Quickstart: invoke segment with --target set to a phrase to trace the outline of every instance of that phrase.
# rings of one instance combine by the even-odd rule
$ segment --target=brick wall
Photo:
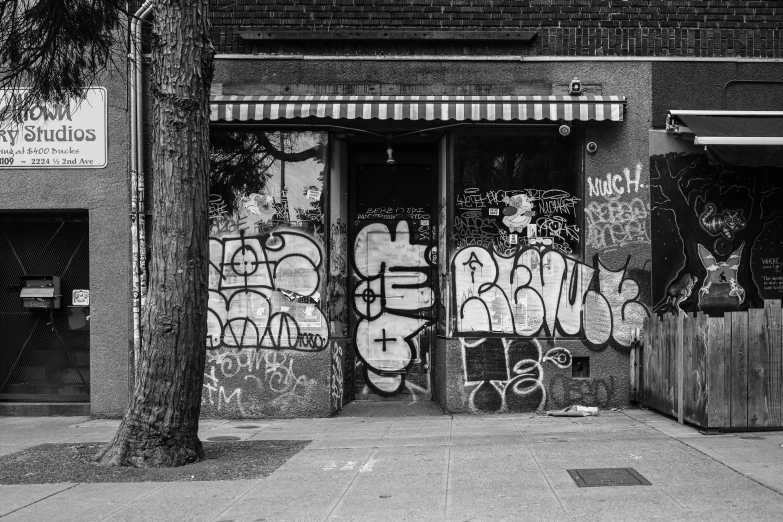
[[[219,53],[338,54],[531,54],[543,55],[601,56],[780,57],[783,28],[783,1],[630,0],[264,0],[214,0],[212,4],[213,22],[213,40]],[[416,43],[412,45],[385,43],[337,42],[325,45],[317,42],[248,42],[238,37],[241,29],[263,29],[282,30],[386,29],[391,30],[538,30],[539,34],[530,46],[508,42],[465,42]]]

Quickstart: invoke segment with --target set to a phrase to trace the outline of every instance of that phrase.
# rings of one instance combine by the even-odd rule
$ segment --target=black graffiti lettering
[[[545,352],[539,340],[501,338],[473,340],[460,339],[465,365],[466,387],[472,388],[468,401],[470,409],[476,412],[497,412],[501,411],[524,412],[537,411],[546,405],[546,391],[544,387],[544,366],[548,365],[563,369],[571,366],[571,354],[567,349],[559,347],[550,348]]]
[[[415,220],[402,219],[395,222],[366,223],[357,233],[352,254],[352,260],[356,282],[352,299],[352,308],[358,319],[353,336],[359,360],[363,363],[367,385],[378,393],[386,395],[397,393],[406,387],[404,372],[413,365],[420,352],[418,334],[434,322],[430,317],[435,304],[435,295],[432,289],[432,259],[429,233],[421,234],[422,223]]]
[[[329,325],[320,308],[322,299],[320,292],[323,268],[322,250],[309,234],[294,229],[278,228],[264,235],[235,235],[224,233],[210,239],[208,330],[207,346],[211,349],[220,347],[289,349],[309,351],[324,349],[329,339]]]

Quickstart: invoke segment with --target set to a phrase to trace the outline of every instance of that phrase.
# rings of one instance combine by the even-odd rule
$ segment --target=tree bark
[[[208,264],[209,104],[213,51],[209,38],[209,0],[159,0],[155,5],[152,41],[152,166],[153,228],[151,238],[152,251],[148,295],[142,315],[142,348],[138,377],[130,405],[114,438],[95,458],[102,465],[148,467],[178,466],[199,460],[203,455],[202,445],[197,435],[206,351]]]

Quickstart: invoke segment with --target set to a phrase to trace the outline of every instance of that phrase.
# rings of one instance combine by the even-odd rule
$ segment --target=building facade
[[[351,400],[436,400],[445,411],[456,413],[529,412],[578,404],[603,407],[626,407],[635,395],[631,358],[645,317],[674,310],[716,313],[759,305],[760,299],[779,297],[781,276],[774,201],[781,164],[772,144],[741,153],[702,146],[676,111],[782,111],[781,11],[774,2],[721,2],[721,8],[700,2],[440,2],[271,2],[213,5],[213,40],[217,50],[213,88],[209,316],[202,414],[211,417],[331,416]],[[127,212],[130,200],[144,202],[143,175],[133,180],[126,105],[109,103],[109,165],[101,170],[7,170],[1,197],[4,218],[17,220],[33,208],[87,219],[90,241],[90,398],[93,415],[120,415],[132,380],[133,311],[144,291],[144,236],[152,225]],[[28,355],[35,336],[19,333],[8,382],[18,379],[19,367],[38,368]],[[106,88],[110,96],[125,99],[126,92]],[[74,183],[58,182],[75,171]],[[21,264],[6,253],[5,265]]]

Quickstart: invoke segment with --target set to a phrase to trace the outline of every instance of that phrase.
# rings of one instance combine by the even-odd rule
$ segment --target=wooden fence
[[[783,341],[781,307],[781,300],[767,300],[763,309],[727,313],[722,317],[709,317],[704,314],[656,317],[646,319],[642,336],[642,400],[650,407],[678,418],[680,423],[687,422],[705,428],[766,428],[783,426],[783,411],[781,405],[783,394]]]

